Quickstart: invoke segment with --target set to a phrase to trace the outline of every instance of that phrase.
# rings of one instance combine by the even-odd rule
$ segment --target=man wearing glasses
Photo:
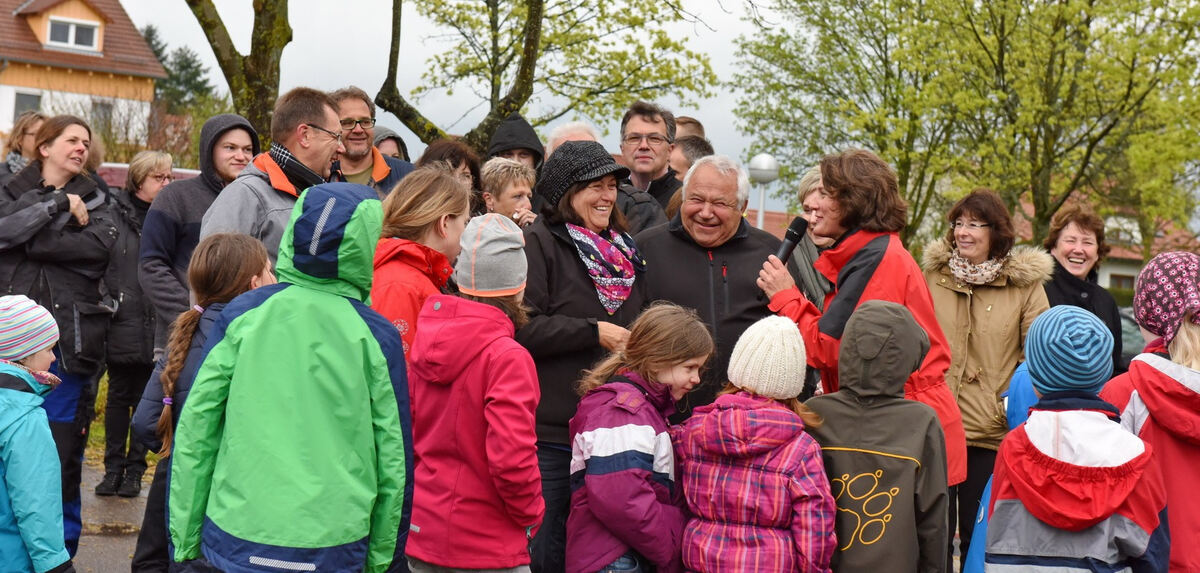
[[[665,210],[672,196],[682,185],[668,165],[674,145],[676,127],[673,114],[657,105],[637,100],[626,112],[621,123],[621,141],[622,163],[631,170],[629,182],[634,188],[649,193],[659,204],[661,208]]]
[[[366,185],[375,189],[381,200],[406,175],[414,169],[412,163],[383,155],[374,145],[376,107],[369,95],[358,87],[352,86],[334,91],[331,95],[337,106],[344,150],[341,154],[333,173],[334,180]]]
[[[310,187],[327,181],[331,175],[332,160],[344,151],[336,102],[327,93],[306,87],[298,87],[281,96],[277,101],[271,120],[271,146],[267,152],[257,155],[235,180],[222,190],[203,217],[199,239],[221,232],[238,232],[253,236],[263,242],[274,266],[281,238],[299,194]]]
[[[649,300],[663,300],[694,309],[711,330],[716,345],[714,357],[702,376],[700,384],[676,405],[680,414],[671,419],[677,423],[688,416],[695,407],[711,403],[723,385],[729,360],[736,341],[751,324],[771,314],[767,299],[757,285],[757,274],[768,256],[777,252],[782,241],[765,231],[751,227],[743,217],[750,189],[748,174],[742,166],[728,156],[712,155],[697,159],[683,184],[682,203],[679,213],[666,224],[651,228],[637,235],[635,241],[646,261],[645,281]],[[787,267],[793,277],[799,275],[793,260]]]

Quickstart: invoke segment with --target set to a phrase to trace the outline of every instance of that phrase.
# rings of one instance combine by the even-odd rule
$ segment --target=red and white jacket
[[[1099,396],[1121,410],[1121,425],[1152,445],[1155,451],[1154,463],[1161,469],[1170,507],[1169,522],[1173,540],[1170,557],[1170,571],[1200,571],[1200,496],[1195,495],[1200,480],[1200,373],[1172,361],[1163,354],[1145,353],[1133,358],[1128,372],[1111,380]]]

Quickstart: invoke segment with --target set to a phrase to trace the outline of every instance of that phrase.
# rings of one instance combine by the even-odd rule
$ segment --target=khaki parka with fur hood
[[[1014,370],[1024,359],[1023,351],[1026,334],[1034,319],[1050,307],[1042,284],[1052,278],[1054,265],[1052,257],[1041,249],[1027,246],[1014,246],[998,277],[986,285],[970,285],[957,280],[951,273],[948,262],[953,248],[945,238],[926,246],[922,262],[922,269],[930,290],[937,319],[950,345],[952,360],[945,379],[960,406],[968,445],[997,450],[1008,429],[1002,395],[1007,389]]]

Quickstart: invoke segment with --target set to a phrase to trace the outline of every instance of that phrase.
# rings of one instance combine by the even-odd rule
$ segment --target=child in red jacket
[[[412,572],[452,570],[529,571],[528,541],[544,517],[544,504],[536,455],[535,412],[540,394],[534,363],[529,353],[513,339],[515,329],[527,321],[521,302],[527,269],[522,232],[512,220],[495,213],[473,218],[461,236],[462,248],[453,272],[461,296],[433,295],[426,300],[419,316],[422,327],[414,339],[408,375],[412,396],[414,449],[417,458],[412,519],[406,552]]]
[[[572,443],[571,478],[571,507],[567,523],[566,572],[571,573],[648,571],[651,565],[660,573],[681,571],[680,550],[685,518],[674,469],[674,454],[668,430],[667,416],[675,412],[675,403],[700,382],[700,370],[713,352],[714,344],[708,330],[693,311],[666,303],[651,306],[633,322],[625,349],[612,354],[584,376],[579,389],[585,393],[569,426]]]

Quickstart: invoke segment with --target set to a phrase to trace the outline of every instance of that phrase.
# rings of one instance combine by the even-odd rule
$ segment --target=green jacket
[[[394,561],[402,563],[411,507],[412,443],[405,365],[399,333],[388,321],[369,308],[373,254],[382,226],[382,207],[372,189],[352,183],[314,185],[300,196],[280,245],[277,269],[280,283],[245,293],[228,304],[214,326],[177,430],[172,458],[168,520],[176,562],[203,557],[224,571],[314,570],[319,571],[385,571]]]

